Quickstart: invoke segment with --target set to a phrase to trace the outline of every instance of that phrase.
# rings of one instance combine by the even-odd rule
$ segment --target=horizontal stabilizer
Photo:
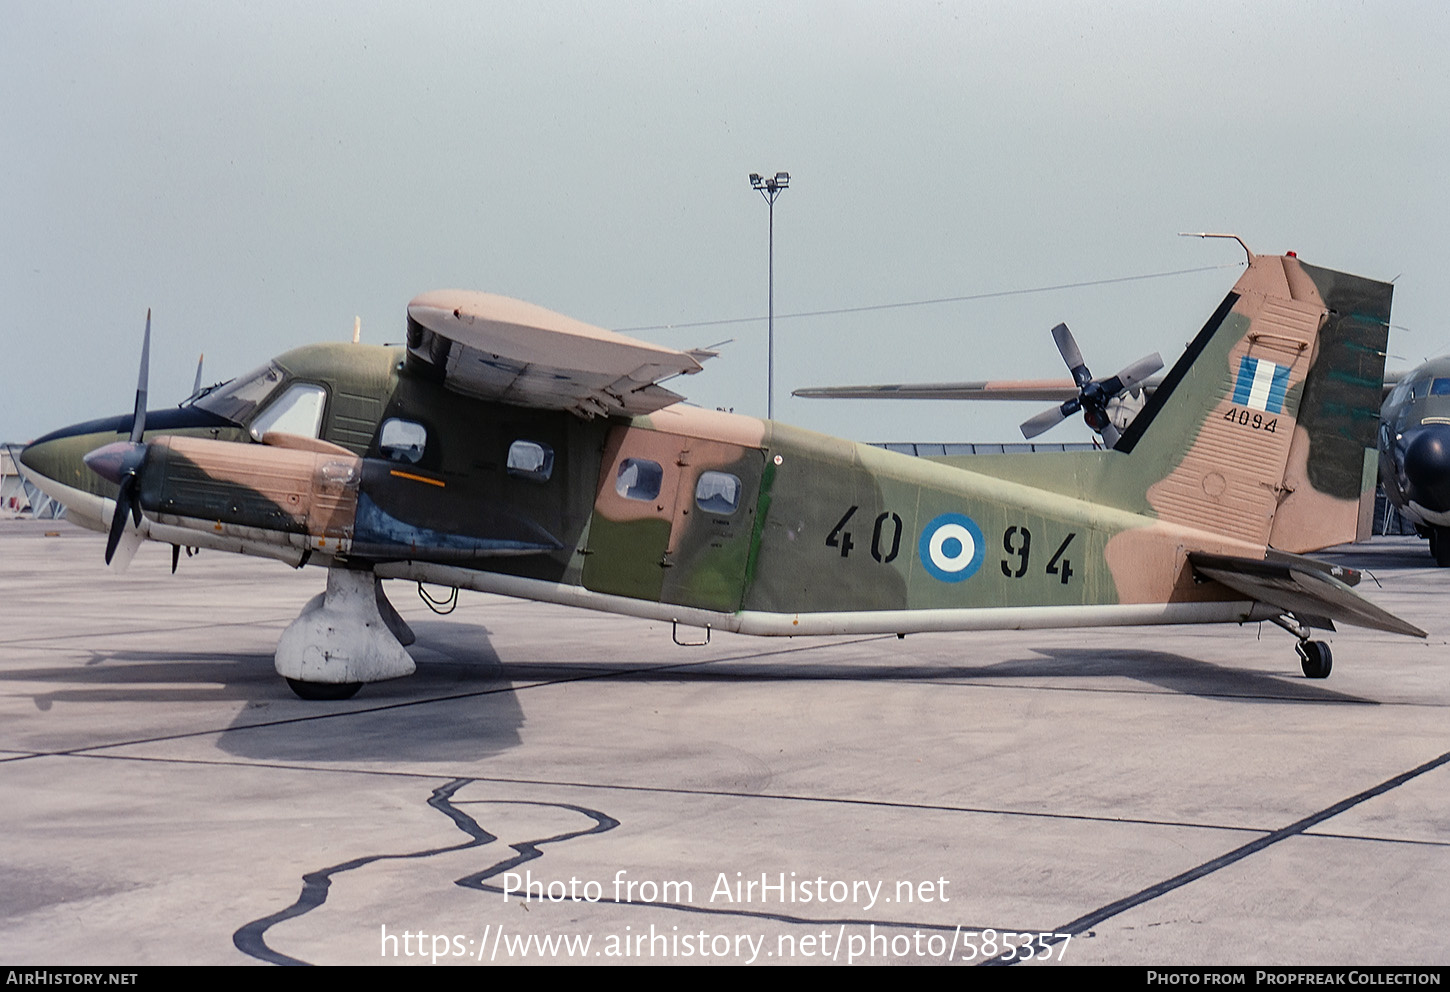
[[[1426,632],[1404,621],[1369,602],[1350,587],[1360,578],[1357,571],[1297,556],[1277,554],[1265,559],[1252,559],[1193,552],[1187,556],[1198,576],[1215,581],[1257,601],[1296,615],[1300,620],[1313,625],[1316,619],[1326,619],[1409,636],[1426,637]]]

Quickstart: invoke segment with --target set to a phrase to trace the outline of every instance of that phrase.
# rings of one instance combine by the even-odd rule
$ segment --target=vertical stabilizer
[[[1301,264],[1295,256],[1252,256],[1249,266],[1116,446],[1157,516],[1166,522],[1204,530],[1253,545],[1305,551],[1355,539],[1361,496],[1367,479],[1380,394],[1391,290],[1390,285]]]

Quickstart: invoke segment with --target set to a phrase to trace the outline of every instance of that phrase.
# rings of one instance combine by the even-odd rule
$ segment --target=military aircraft
[[[384,598],[381,579],[401,579],[658,619],[678,626],[780,636],[1270,621],[1293,633],[1305,676],[1327,677],[1332,655],[1310,632],[1344,622],[1423,638],[1425,632],[1364,600],[1351,587],[1359,574],[1299,554],[1354,538],[1369,486],[1392,286],[1280,256],[1256,256],[1131,424],[1107,450],[1019,456],[920,459],[760,419],[691,407],[659,382],[698,370],[711,353],[679,351],[634,340],[519,301],[464,290],[427,293],[408,304],[406,347],[322,344],[295,349],[172,410],[146,411],[149,313],[134,413],[62,428],[21,451],[22,469],[81,525],[109,532],[105,557],[123,564],[144,538],[183,547],[229,551],[327,567],[327,584],[279,638],[275,668],[303,698],[347,698],[363,683],[411,674],[410,631]],[[1115,385],[1078,375],[1078,405],[1094,409]]]
[[[1433,359],[1400,376],[1381,407],[1378,440],[1380,478],[1388,501],[1428,539],[1431,552],[1440,567],[1450,566],[1450,356]]]

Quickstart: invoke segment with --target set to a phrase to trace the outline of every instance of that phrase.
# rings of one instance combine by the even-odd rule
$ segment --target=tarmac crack
[[[326,903],[334,876],[382,861],[421,859],[487,845],[499,839],[451,801],[459,789],[475,781],[469,778],[456,778],[433,790],[427,804],[442,812],[471,839],[463,843],[402,854],[384,854],[363,856],[304,875],[301,893],[295,902],[281,911],[245,924],[233,934],[233,944],[242,952],[265,962],[280,965],[305,965],[310,963],[270,948],[265,939],[268,930],[280,923],[303,916]],[[480,885],[481,880],[507,871],[521,864],[543,856],[542,846],[615,829],[620,822],[601,812],[572,804],[516,800],[488,800],[497,803],[566,809],[583,815],[594,822],[587,828],[509,845],[515,854],[482,871],[457,880],[459,886],[489,890],[494,887]]]

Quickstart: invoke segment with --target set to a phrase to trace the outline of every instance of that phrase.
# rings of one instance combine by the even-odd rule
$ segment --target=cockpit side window
[[[379,447],[384,458],[416,465],[422,457],[427,443],[427,432],[423,425],[413,421],[391,418],[383,423],[380,434]]]
[[[326,389],[320,385],[308,383],[294,383],[264,409],[251,423],[250,432],[254,439],[260,440],[265,433],[273,431],[315,438],[319,436],[326,399]]]

